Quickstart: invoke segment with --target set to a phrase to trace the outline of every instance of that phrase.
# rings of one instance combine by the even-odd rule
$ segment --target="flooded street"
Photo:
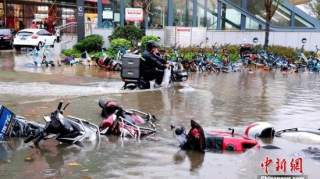
[[[273,141],[261,141],[262,145],[272,144],[281,148],[279,150],[263,149],[251,149],[242,154],[222,153],[211,153],[181,152],[170,128],[170,124],[183,125],[188,129],[192,118],[197,121],[206,129],[227,129],[233,126],[238,131],[242,131],[250,123],[258,121],[264,121],[272,123],[277,130],[287,128],[302,127],[320,129],[320,75],[315,73],[294,73],[285,75],[279,72],[266,72],[262,71],[251,73],[246,72],[213,74],[199,73],[192,74],[187,82],[168,89],[141,92],[133,91],[127,92],[120,90],[122,84],[118,73],[106,72],[96,67],[74,66],[64,66],[52,68],[33,68],[31,59],[22,54],[15,55],[9,52],[0,54],[0,104],[4,104],[18,114],[32,120],[43,122],[42,116],[53,111],[61,99],[72,103],[65,114],[87,119],[97,125],[101,120],[98,99],[112,99],[117,101],[126,108],[132,108],[153,113],[159,120],[158,132],[155,137],[149,140],[123,140],[113,137],[102,137],[100,145],[96,147],[75,148],[56,147],[54,143],[45,141],[39,149],[33,148],[31,144],[25,144],[20,140],[16,140],[0,143],[0,178],[140,178],[182,178],[256,179],[258,175],[265,174],[261,164],[266,157],[272,158],[274,166],[269,168],[269,174],[301,174],[290,171],[290,162],[292,158],[303,157],[303,175],[307,175],[309,179],[317,179],[320,175],[320,156],[308,155],[302,150],[312,146],[320,148],[320,145],[303,144],[293,142],[276,137]],[[286,173],[276,171],[275,163],[277,158],[286,159],[287,165]]]

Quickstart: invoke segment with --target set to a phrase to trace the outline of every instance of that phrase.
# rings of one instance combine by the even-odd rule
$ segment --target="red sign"
[[[190,32],[191,30],[191,28],[179,27],[177,27],[176,30],[178,32]]]
[[[125,20],[131,22],[142,22],[143,20],[143,9],[141,8],[126,8],[125,11]]]
[[[292,158],[290,162],[290,172],[293,173],[298,173],[302,174],[303,172],[303,165],[302,167],[303,159],[301,158]],[[275,164],[276,164],[275,166],[276,172],[286,173],[287,171],[287,163],[286,159],[283,159],[277,158]],[[261,167],[263,170],[265,174],[269,174],[269,167],[272,167],[273,161],[271,158],[268,157],[267,156],[261,164]]]

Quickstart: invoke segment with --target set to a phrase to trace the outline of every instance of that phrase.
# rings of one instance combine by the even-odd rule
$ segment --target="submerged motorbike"
[[[156,133],[156,126],[154,122],[157,120],[155,116],[144,112],[132,109],[125,110],[116,104],[115,102],[111,101],[100,100],[99,105],[102,109],[101,115],[104,119],[101,122],[99,126],[101,135],[113,135],[138,139],[150,136]]]
[[[180,146],[183,150],[194,150],[202,152],[208,151],[219,152],[227,151],[240,153],[245,151],[250,148],[259,147],[259,145],[256,140],[240,134],[235,133],[233,128],[228,131],[204,131],[202,127],[197,123],[191,119],[191,128],[188,134],[186,134],[185,129],[181,127],[175,129],[175,133],[176,137],[179,142]],[[174,126],[171,127],[174,128]]]
[[[7,138],[16,137],[27,137],[27,136],[36,134],[44,128],[44,125],[36,122],[26,120],[25,118],[20,116],[16,116],[11,110],[4,106],[0,106],[0,140],[6,140]]]
[[[41,131],[34,135],[29,135],[25,141],[25,144],[33,140],[36,145],[38,145],[40,141],[52,138],[62,143],[70,145],[74,144],[82,147],[85,144],[98,144],[100,140],[100,135],[98,126],[87,121],[86,120],[71,116],[66,116],[68,117],[63,116],[64,110],[68,107],[69,103],[62,108],[63,102],[60,102],[56,110],[52,112],[50,116],[44,116],[46,123],[45,127]]]
[[[275,131],[275,130],[272,125],[266,122],[257,122],[248,126],[245,130],[245,135],[256,138],[256,137],[263,138],[272,138],[277,137],[286,139],[290,141],[309,144],[320,144],[320,129],[300,128],[292,128]]]
[[[122,63],[120,59],[124,55],[125,51],[123,50],[119,50],[115,59],[112,58],[107,55],[106,50],[107,49],[102,49],[101,54],[102,52],[102,56],[100,58],[96,58],[96,62],[99,67],[106,70],[113,71],[120,71],[121,69]]]

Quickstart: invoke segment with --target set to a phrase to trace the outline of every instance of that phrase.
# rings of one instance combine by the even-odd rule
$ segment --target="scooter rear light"
[[[34,35],[30,38],[35,39],[39,38],[37,37],[39,36]]]

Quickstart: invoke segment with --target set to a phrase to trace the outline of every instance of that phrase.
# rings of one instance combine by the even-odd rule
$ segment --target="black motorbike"
[[[142,77],[140,70],[141,57],[140,55],[132,54],[127,54],[123,56],[122,61],[121,77],[125,84],[124,83],[123,89],[127,89],[131,90],[138,89],[150,89],[150,81],[147,80]],[[169,83],[186,81],[188,79],[188,75],[181,64],[182,63],[174,62],[170,62],[170,73],[169,75],[164,77],[164,81],[169,81]]]
[[[52,112],[50,116],[46,116],[44,117],[46,124],[44,128],[40,132],[35,135],[31,135],[25,140],[25,144],[33,140],[36,145],[38,145],[40,141],[44,139],[44,140],[48,139],[53,138],[58,141],[67,144],[71,144],[69,145],[75,144],[79,146],[84,146],[85,143],[96,144],[100,141],[100,135],[98,126],[95,125],[83,119],[71,116],[64,117],[63,114],[69,103],[62,108],[63,102],[60,102],[56,110]]]

